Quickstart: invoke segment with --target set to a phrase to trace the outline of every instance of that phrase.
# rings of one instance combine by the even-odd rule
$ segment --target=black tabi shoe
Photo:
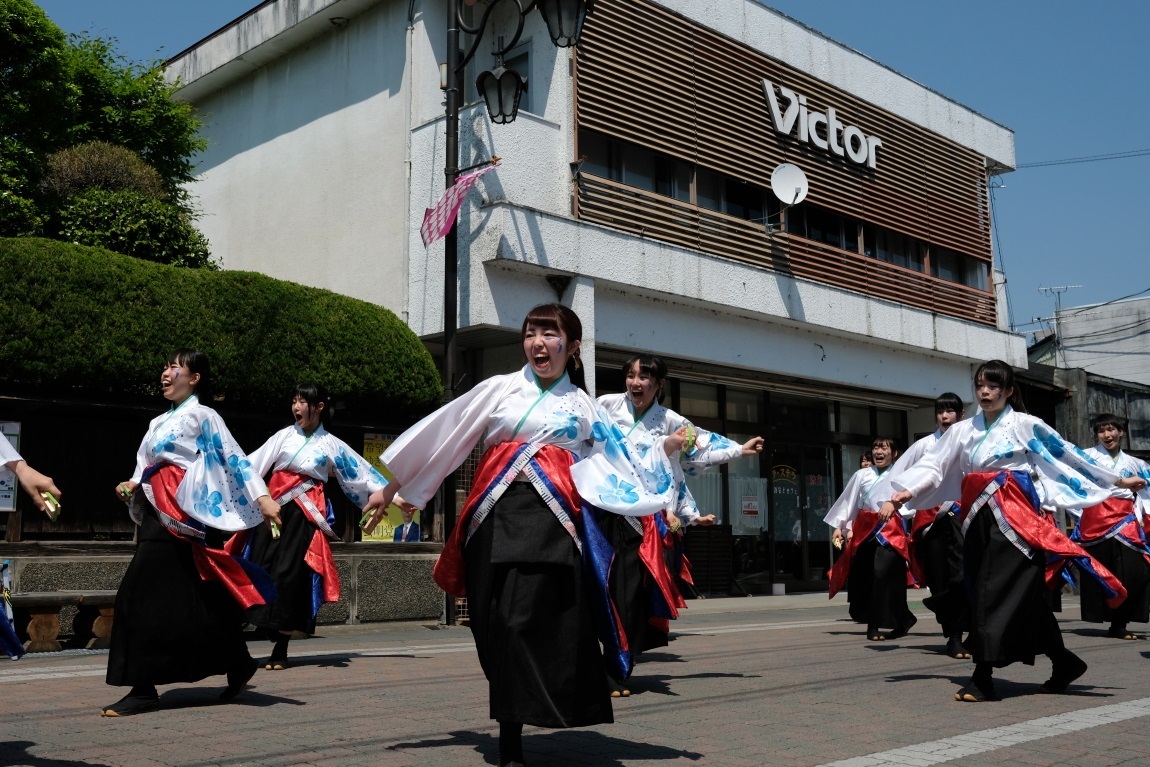
[[[1065,692],[1070,684],[1082,676],[1088,668],[1087,663],[1073,653],[1066,651],[1065,655],[1054,661],[1051,678],[1042,684],[1040,688],[1041,693],[1060,694]]]
[[[1139,637],[1133,633],[1128,631],[1125,625],[1111,625],[1107,631],[1107,635],[1112,638],[1116,638],[1126,640],[1135,640]]]
[[[917,618],[912,614],[911,614],[908,621],[901,626],[886,634],[885,638],[889,640],[899,639],[907,635],[912,627],[917,623]]]
[[[955,693],[955,700],[963,702],[984,702],[1001,700],[995,688],[993,678],[990,673],[982,673],[978,668],[972,677],[970,684]]]
[[[258,662],[249,657],[238,669],[229,671],[227,675],[228,683],[226,688],[220,693],[219,700],[224,701],[229,701],[235,698],[244,688],[254,675],[259,666]]]
[[[956,659],[969,659],[972,657],[963,644],[958,636],[952,636],[947,643],[946,654],[950,657]]]
[[[108,717],[115,717],[130,716],[159,707],[159,698],[154,686],[142,688],[135,688],[127,695],[115,703],[101,709],[101,716]]]

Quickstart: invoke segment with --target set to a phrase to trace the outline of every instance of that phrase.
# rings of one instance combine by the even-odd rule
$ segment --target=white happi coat
[[[1120,450],[1118,457],[1112,457],[1103,445],[1099,444],[1082,452],[1097,465],[1108,468],[1124,478],[1140,477],[1150,483],[1150,464]],[[1127,500],[1134,500],[1134,508],[1139,520],[1139,524],[1143,524],[1147,515],[1150,511],[1150,484],[1136,493],[1130,490],[1116,487],[1111,488],[1111,496]],[[1076,517],[1081,517],[1081,509],[1075,509],[1070,512]]]
[[[294,424],[277,432],[248,457],[257,476],[264,477],[271,471],[287,471],[326,482],[334,472],[341,489],[350,501],[358,507],[363,507],[370,495],[386,485],[386,479],[351,447],[319,425],[310,437]]]
[[[668,436],[689,422],[687,418],[654,401],[638,420],[630,397],[625,392],[600,396],[596,402],[605,417],[618,426],[640,455],[644,455],[656,446],[656,441]],[[696,427],[696,444],[690,453],[680,455],[676,473],[676,499],[675,514],[686,524],[694,524],[701,515],[693,497],[683,480],[682,474],[695,476],[714,466],[734,460],[742,456],[742,446],[722,436]]]
[[[445,477],[463,462],[481,439],[486,447],[511,442],[555,445],[572,452],[578,460],[570,472],[580,495],[586,502],[608,511],[629,516],[646,516],[669,506],[674,494],[673,465],[663,451],[662,440],[644,455],[629,446],[618,427],[601,418],[593,400],[565,375],[542,391],[529,364],[516,373],[491,377],[406,430],[384,453],[382,461],[399,482],[404,499],[422,509]]]
[[[891,483],[894,489],[912,492],[914,506],[927,509],[950,500],[961,499],[961,479],[968,473],[1000,471],[1024,471],[1032,476],[1044,510],[1076,509],[1097,504],[1109,497],[1111,488],[1119,478],[1117,473],[1095,463],[1078,447],[1066,441],[1039,418],[1015,411],[1008,404],[988,428],[984,413],[980,412],[972,418],[955,424],[909,469],[892,478]]]
[[[893,493],[890,487],[890,479],[893,475],[893,466],[882,472],[872,466],[858,470],[852,476],[824,518],[824,522],[845,534],[849,531],[859,511],[864,509],[877,512]],[[905,518],[914,517],[914,510],[904,506],[899,513]]]
[[[19,453],[15,449],[6,437],[0,437],[0,467],[11,462],[17,462],[23,460]]]
[[[136,467],[130,481],[140,483],[146,467],[159,463],[169,463],[186,470],[175,499],[181,509],[203,524],[223,531],[234,531],[251,528],[263,521],[255,500],[268,493],[267,487],[216,411],[200,403],[195,394],[183,402],[152,420],[137,452]],[[132,502],[132,517],[139,523],[142,511],[138,492]]]

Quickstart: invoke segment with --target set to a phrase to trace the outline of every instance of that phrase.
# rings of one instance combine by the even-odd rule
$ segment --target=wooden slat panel
[[[996,305],[992,293],[936,278],[862,255],[780,232],[767,236],[761,225],[583,173],[578,175],[578,205],[581,219],[730,259],[938,313],[992,326],[996,324]]]
[[[588,18],[577,52],[576,105],[579,125],[644,146],[760,186],[768,186],[770,171],[781,162],[792,161],[802,166],[811,182],[810,202],[962,253],[989,264],[991,257],[989,205],[983,156],[652,3],[647,0],[600,0]],[[833,105],[843,122],[883,139],[877,168],[871,171],[795,140],[775,134],[760,85],[764,77],[806,96],[810,109],[822,111]]]

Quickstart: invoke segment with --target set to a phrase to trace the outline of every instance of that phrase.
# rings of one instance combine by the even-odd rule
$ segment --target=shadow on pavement
[[[151,711],[159,711],[218,706],[242,706],[262,708],[277,705],[293,705],[298,706],[307,705],[305,701],[260,693],[250,688],[245,690],[237,697],[230,701],[219,701],[219,695],[223,687],[215,688],[179,688],[162,692],[160,696],[160,705]],[[134,716],[145,717],[151,712],[143,712]]]
[[[1033,695],[1050,695],[1039,690],[1039,684],[1031,683],[1017,683],[1001,677],[997,672],[994,677],[995,688],[999,696],[1003,699]],[[930,680],[949,680],[955,688],[946,693],[953,697],[954,692],[970,683],[970,674],[953,675],[947,674],[906,674],[890,676],[885,679],[890,682],[900,682]],[[1079,697],[1102,698],[1113,697],[1114,693],[1109,691],[1116,689],[1109,687],[1097,687],[1081,684],[1072,684],[1068,690],[1060,695],[1066,697]]]
[[[671,747],[616,738],[595,731],[579,729],[534,731],[530,728],[525,728],[523,743],[527,763],[544,763],[550,765],[584,765],[593,764],[597,767],[620,767],[636,761],[685,759],[696,761],[703,759],[704,754]],[[449,737],[432,740],[399,743],[388,746],[389,750],[401,751],[425,749],[471,747],[480,755],[486,764],[499,765],[498,736],[466,731],[449,732]]]
[[[649,693],[678,697],[678,693],[671,691],[670,686],[673,681],[692,679],[745,678],[762,678],[759,674],[751,675],[736,673],[725,673],[710,672],[706,673],[679,675],[633,675],[626,685],[633,695]],[[621,705],[617,701],[614,705]]]
[[[0,741],[0,764],[7,765],[19,765],[23,767],[108,767],[106,765],[99,763],[68,759],[61,760],[42,757],[28,753],[28,749],[38,744],[28,741]]]

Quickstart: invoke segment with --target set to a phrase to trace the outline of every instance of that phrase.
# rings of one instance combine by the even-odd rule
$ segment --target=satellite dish
[[[771,174],[770,182],[773,193],[784,205],[791,206],[802,202],[808,194],[809,186],[807,178],[802,169],[792,163],[783,163],[776,167]]]

